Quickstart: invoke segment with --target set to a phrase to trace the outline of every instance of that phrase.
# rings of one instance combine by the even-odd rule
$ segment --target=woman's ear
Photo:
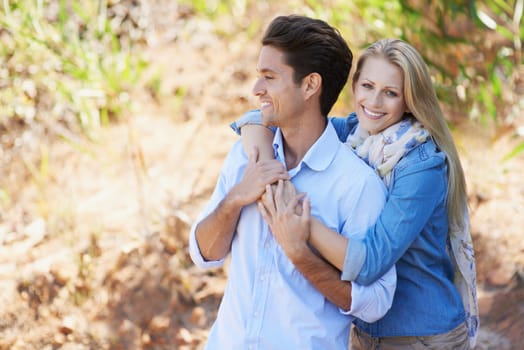
[[[322,82],[322,78],[320,74],[316,73],[311,73],[303,79],[303,89],[305,96],[306,100],[307,99],[316,94],[316,93],[321,91]]]

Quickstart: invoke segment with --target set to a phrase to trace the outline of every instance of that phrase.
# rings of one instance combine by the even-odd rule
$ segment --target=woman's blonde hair
[[[407,43],[398,39],[381,39],[370,46],[360,55],[353,78],[353,85],[358,80],[362,67],[368,57],[382,57],[402,70],[404,77],[404,97],[408,109],[419,122],[428,130],[439,149],[445,153],[448,167],[448,181],[447,200],[449,220],[449,228],[451,232],[462,230],[465,224],[465,216],[467,212],[467,201],[465,177],[453,139],[441,109],[425,62],[417,50]]]

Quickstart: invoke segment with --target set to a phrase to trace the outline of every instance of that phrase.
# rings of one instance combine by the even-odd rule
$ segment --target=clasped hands
[[[276,160],[258,160],[259,151],[255,147],[250,154],[243,178],[234,190],[235,197],[241,205],[247,205],[256,201],[259,211],[270,228],[275,238],[290,260],[297,258],[306,249],[310,234],[310,203],[303,193],[297,193],[293,184],[289,181],[290,177],[282,163]]]
[[[305,193],[297,193],[295,188],[289,180],[278,180],[277,185],[266,185],[266,190],[262,196],[257,202],[258,209],[266,222],[267,222],[275,238],[290,260],[299,259],[304,252],[309,249],[307,244],[310,234],[310,203]]]

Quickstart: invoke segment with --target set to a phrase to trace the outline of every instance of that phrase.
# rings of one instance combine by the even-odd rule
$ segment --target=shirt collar
[[[323,171],[331,164],[341,144],[334,128],[328,120],[325,130],[317,140],[311,147],[296,168],[296,169],[300,170],[304,164],[314,171]],[[273,147],[276,159],[280,160],[285,166],[285,161],[283,143],[283,137],[280,128],[277,128],[273,142]]]

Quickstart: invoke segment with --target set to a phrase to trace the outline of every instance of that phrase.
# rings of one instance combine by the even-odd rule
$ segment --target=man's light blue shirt
[[[350,322],[356,317],[371,322],[381,318],[391,306],[396,284],[396,274],[394,266],[383,277],[366,287],[353,283],[351,311],[345,313],[319,293],[292,264],[274,238],[254,204],[243,207],[237,226],[230,253],[231,257],[228,280],[216,320],[209,334],[206,349],[348,349]],[[306,192],[311,202],[311,214],[333,230],[347,237],[362,236],[375,221],[381,211],[385,201],[385,188],[373,171],[346,146],[339,142],[332,124],[328,123],[322,135],[310,149],[296,168],[289,170],[291,180],[299,192]],[[236,142],[228,155],[209,203],[192,228],[190,235],[190,254],[195,264],[202,268],[220,267],[226,260],[207,261],[201,256],[195,236],[195,230],[199,222],[213,211],[232,188],[241,180],[248,160],[240,142]],[[277,130],[274,141],[276,158],[284,163],[282,134]]]

